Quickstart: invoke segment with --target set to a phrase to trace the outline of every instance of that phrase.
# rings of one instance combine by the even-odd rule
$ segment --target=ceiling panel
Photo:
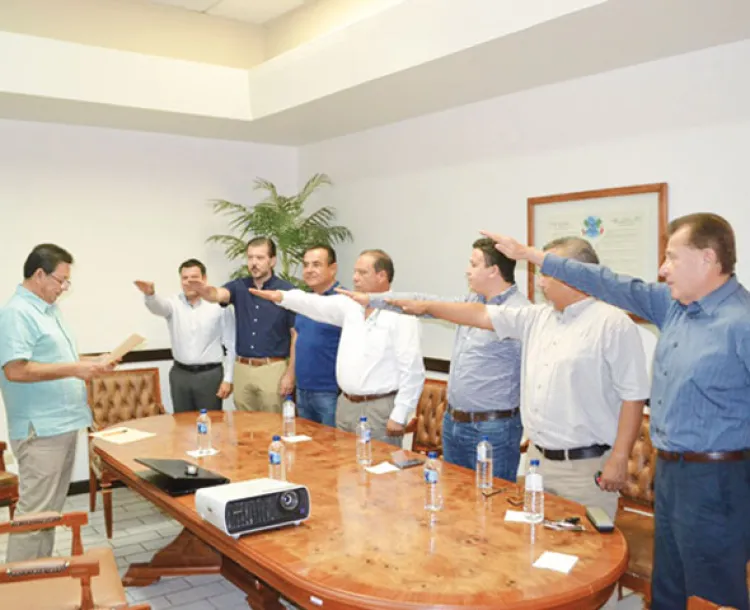
[[[206,11],[216,4],[220,0],[148,0],[153,4],[158,4],[187,9],[193,11],[202,12]]]
[[[305,0],[222,0],[206,12],[212,15],[259,24],[266,22],[303,5]]]

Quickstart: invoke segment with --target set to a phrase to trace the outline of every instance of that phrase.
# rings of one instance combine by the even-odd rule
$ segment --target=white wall
[[[748,143],[750,139],[750,42],[744,42],[533,90],[301,148],[300,167],[302,178],[314,171],[327,171],[336,183],[327,201],[339,209],[339,219],[354,232],[356,243],[339,248],[342,275],[348,283],[355,255],[363,248],[381,247],[393,256],[396,269],[394,289],[424,291],[447,295],[465,292],[464,272],[472,242],[483,228],[526,238],[528,197],[549,194],[657,182],[669,182],[669,218],[697,211],[712,211],[726,216],[736,229],[741,262],[750,248],[750,183],[747,179]],[[434,324],[424,329],[425,356],[449,357],[453,332]],[[518,284],[525,292],[526,272],[517,273]],[[747,265],[739,264],[739,275],[747,274]],[[646,335],[649,352],[654,340]]]
[[[0,268],[0,304],[6,302],[22,278],[22,265],[35,244],[50,241],[69,249],[76,259],[72,274],[73,288],[59,301],[65,317],[74,332],[80,352],[97,352],[111,349],[134,331],[147,337],[147,350],[170,347],[166,323],[148,312],[132,282],[136,279],[155,280],[158,291],[168,295],[180,291],[177,267],[185,259],[196,256],[208,266],[209,280],[222,284],[237,264],[226,261],[220,248],[204,243],[209,234],[228,232],[225,219],[213,215],[208,200],[220,198],[248,204],[257,200],[251,184],[258,175],[275,182],[283,192],[297,188],[297,151],[292,148],[48,124],[0,121],[0,207],[2,214],[4,264]],[[170,363],[160,363],[163,399],[170,409],[167,373]],[[7,439],[4,405],[0,400],[0,438]],[[78,461],[74,480],[87,478]]]

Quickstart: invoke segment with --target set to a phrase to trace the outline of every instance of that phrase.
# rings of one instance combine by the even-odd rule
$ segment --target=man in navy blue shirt
[[[288,290],[293,288],[292,284],[276,276],[274,272],[276,261],[276,246],[273,240],[267,237],[255,237],[247,244],[247,265],[250,277],[241,278],[228,282],[222,288],[197,283],[191,286],[201,297],[208,301],[234,305],[236,324],[236,359],[234,377],[234,402],[238,410],[280,412],[282,399],[294,390],[294,356],[292,352],[292,337],[294,333],[295,314],[268,301],[254,296],[247,291],[251,287],[267,290]]]
[[[651,283],[617,274],[600,265],[586,264],[539,251],[505,236],[492,235],[505,256],[530,261],[541,268],[541,273],[558,279],[597,298],[630,311],[658,326],[661,331],[654,358],[651,400],[651,438],[658,455],[655,483],[655,526],[652,610],[684,609],[690,595],[742,610],[750,609],[745,567],[750,557],[750,349],[750,294],[735,278],[736,250],[733,228],[723,217],[709,213],[696,213],[671,221],[665,260],[658,271],[665,283]]]
[[[296,337],[294,342],[297,408],[299,416],[334,427],[339,388],[336,379],[336,360],[341,333],[341,327],[315,321],[298,313],[295,324]],[[340,286],[336,278],[337,271],[336,252],[330,245],[316,245],[307,249],[303,257],[303,278],[308,286],[314,293],[326,296],[336,294],[335,289]]]

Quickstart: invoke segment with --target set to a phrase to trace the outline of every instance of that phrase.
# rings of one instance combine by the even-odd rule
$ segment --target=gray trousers
[[[368,402],[354,403],[348,400],[343,393],[338,396],[336,414],[336,427],[347,432],[355,432],[360,416],[366,416],[371,429],[372,438],[400,447],[402,446],[403,436],[388,436],[386,432],[386,426],[395,403],[395,396],[383,398]]]
[[[11,440],[11,446],[18,463],[20,479],[20,498],[16,515],[21,515],[48,511],[61,512],[67,495],[73,470],[76,444],[78,432],[73,431],[58,435],[46,437],[39,437],[32,431],[27,439]],[[7,562],[21,561],[52,556],[55,537],[55,528],[49,528],[37,532],[14,534],[9,537],[7,553]]]
[[[216,394],[223,379],[223,365],[205,371],[197,372],[190,372],[173,364],[169,374],[170,390],[174,413],[203,410],[222,410],[222,400]]]

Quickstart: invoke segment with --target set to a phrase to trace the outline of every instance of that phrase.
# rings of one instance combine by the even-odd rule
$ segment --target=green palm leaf
[[[252,207],[223,200],[215,200],[211,204],[215,213],[226,216],[231,234],[210,236],[206,242],[223,246],[225,255],[231,260],[244,260],[246,253],[246,242],[254,236],[268,236],[276,242],[281,269],[277,273],[297,286],[304,286],[303,282],[295,275],[307,247],[317,244],[333,245],[353,240],[353,236],[347,227],[333,224],[336,217],[335,208],[324,206],[305,217],[304,213],[306,200],[323,186],[329,186],[333,183],[326,174],[316,173],[308,180],[299,193],[291,196],[280,195],[274,183],[259,177],[254,182],[254,190],[262,192],[264,197]],[[244,264],[232,273],[232,278],[247,276],[247,270]]]

